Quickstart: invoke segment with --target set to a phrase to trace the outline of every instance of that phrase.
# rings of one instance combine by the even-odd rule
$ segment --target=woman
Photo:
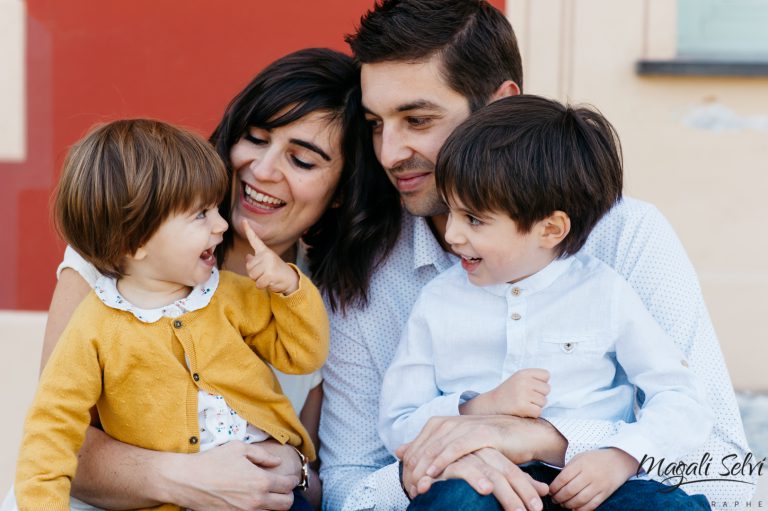
[[[349,262],[345,251],[335,245],[342,218],[353,218],[346,211],[360,204],[361,197],[352,198],[345,206],[345,192],[354,180],[372,179],[352,169],[371,163],[370,139],[361,114],[358,70],[349,57],[331,50],[307,49],[283,57],[262,71],[231,103],[211,139],[230,172],[232,190],[219,209],[231,225],[217,255],[224,269],[245,274],[245,256],[251,250],[240,225],[243,218],[275,253],[306,268],[317,285],[342,307],[347,301],[365,300],[365,282],[360,280],[358,268],[365,268],[378,251],[369,248],[366,256]],[[271,441],[247,445],[233,442],[199,454],[177,454],[148,451],[117,442],[95,427],[90,427],[81,452],[72,495],[103,508],[147,507],[166,502],[195,509],[290,509],[302,464],[293,448]],[[62,265],[50,309],[42,356],[43,366],[76,306],[90,290],[94,275],[76,254],[69,250]],[[286,391],[316,443],[322,392],[318,374],[307,377],[280,377]],[[320,500],[319,480],[312,473],[306,497],[318,508]],[[382,172],[378,183],[355,184],[355,189],[389,190]],[[378,199],[364,207],[377,207]],[[344,223],[354,228],[354,218]]]

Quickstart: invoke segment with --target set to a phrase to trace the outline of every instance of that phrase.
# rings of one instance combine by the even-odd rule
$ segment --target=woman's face
[[[245,238],[241,225],[242,219],[247,219],[256,234],[276,253],[281,254],[290,248],[308,228],[318,220],[328,206],[340,178],[343,163],[341,149],[341,130],[337,121],[328,121],[328,112],[316,111],[288,125],[270,130],[252,127],[231,147],[230,158],[233,170],[233,203],[231,224],[240,238]]]

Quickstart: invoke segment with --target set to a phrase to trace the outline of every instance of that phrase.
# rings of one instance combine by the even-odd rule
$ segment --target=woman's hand
[[[187,508],[213,511],[222,510],[289,510],[293,503],[293,490],[299,482],[300,462],[295,450],[290,445],[281,445],[275,441],[250,444],[233,441],[205,452],[191,455],[179,454],[167,460],[160,469],[168,487],[167,501]]]

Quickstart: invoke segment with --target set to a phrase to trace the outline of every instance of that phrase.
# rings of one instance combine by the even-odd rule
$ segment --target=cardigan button
[[[189,443],[193,445],[198,443],[198,438],[195,436],[191,436],[189,440]]]
[[[200,377],[198,373],[194,373],[192,376],[194,381],[199,381]]]
[[[183,324],[182,321],[178,320],[176,320],[173,322],[173,326],[178,329],[179,328],[181,328]]]

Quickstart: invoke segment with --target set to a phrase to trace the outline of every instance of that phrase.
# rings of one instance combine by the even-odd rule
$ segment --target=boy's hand
[[[531,368],[517,371],[493,390],[480,395],[460,406],[460,413],[467,415],[475,414],[496,415],[511,415],[522,417],[538,418],[543,408],[546,404],[546,397],[550,390],[548,383],[550,373],[544,369]]]
[[[253,279],[259,288],[286,295],[290,294],[297,290],[299,285],[299,276],[297,272],[269,248],[264,243],[255,233],[246,220],[242,220],[242,226],[254,253],[246,255],[246,265],[249,277]]]
[[[632,456],[617,448],[608,448],[583,453],[576,455],[572,459],[550,485],[550,493],[554,502],[566,508],[578,511],[592,511],[602,503],[632,476],[636,475],[639,464]]]

